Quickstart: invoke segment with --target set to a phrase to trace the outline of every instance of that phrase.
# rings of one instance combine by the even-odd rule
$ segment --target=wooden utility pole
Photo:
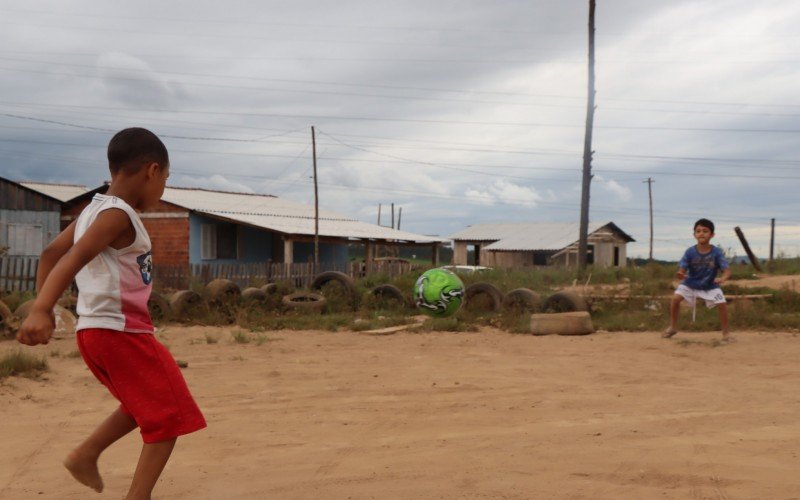
[[[654,182],[652,178],[648,178],[646,181],[642,181],[648,184],[649,204],[650,233],[649,257],[649,261],[653,262],[653,241],[654,237],[653,222],[653,214],[652,191],[652,183]]]
[[[395,227],[395,218],[394,203],[391,203],[391,226],[393,230]]]
[[[743,232],[738,225],[734,229],[751,263],[757,271],[761,272],[762,270],[759,264],[758,260],[753,253],[747,241]]]
[[[595,79],[594,64],[595,60],[594,51],[594,25],[596,0],[589,0],[589,11],[588,34],[589,38],[588,61],[588,96],[584,147],[580,225],[578,256],[579,271],[584,271],[587,265],[590,186],[592,176],[591,172],[593,119],[595,104],[595,90],[594,85]]]
[[[379,225],[380,227],[381,221],[381,209],[382,205],[380,203],[378,207],[377,225]]]
[[[313,164],[314,195],[315,203],[315,223],[314,246],[314,271],[316,275],[319,265],[319,213],[318,194],[317,171],[317,160],[316,153],[315,132],[314,125],[311,128]]]
[[[402,207],[399,207],[397,222],[397,230],[400,230],[400,226],[402,214]],[[773,220],[774,222],[774,219]]]
[[[770,243],[769,260],[772,261],[774,256],[774,251],[775,229],[775,220],[773,217],[771,220],[771,234]]]

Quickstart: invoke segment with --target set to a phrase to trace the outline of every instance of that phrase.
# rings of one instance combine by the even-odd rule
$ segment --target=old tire
[[[56,324],[53,334],[53,338],[62,338],[76,333],[77,319],[70,311],[59,305],[55,305],[53,309]],[[20,326],[28,315],[34,303],[35,299],[31,299],[21,304],[14,312],[13,317]]]
[[[310,288],[313,290],[321,290],[326,285],[331,282],[339,283],[350,297],[355,298],[356,292],[354,281],[349,275],[336,271],[327,271],[318,275],[311,284]]]
[[[542,300],[539,294],[527,288],[518,288],[508,292],[503,298],[502,304],[505,310],[524,312],[535,312],[541,309]]]
[[[326,298],[320,294],[308,292],[297,292],[292,294],[284,296],[282,299],[282,304],[287,308],[293,310],[313,312],[320,312],[324,309],[327,302]]]
[[[568,312],[589,311],[589,305],[583,297],[576,293],[572,292],[563,291],[561,292],[557,292],[546,299],[542,307],[542,311],[557,313]]]
[[[576,312],[533,314],[531,316],[531,332],[535,335],[546,335],[550,334],[567,335],[582,335],[591,334],[594,330],[590,314],[586,311],[578,311]]]
[[[270,295],[278,292],[276,283],[269,283],[259,288],[261,289],[260,290],[264,292],[266,295]]]
[[[9,338],[13,336],[12,319],[12,313],[6,304],[0,301],[0,337],[9,337]]]
[[[225,279],[214,279],[206,287],[206,293],[210,301],[225,304],[231,304],[237,302],[241,294],[240,288],[232,281]]]
[[[376,299],[384,301],[395,301],[399,304],[405,306],[411,303],[407,299],[399,288],[390,284],[383,284],[372,289],[370,293]]]
[[[152,320],[156,321],[169,319],[172,315],[172,310],[169,301],[162,295],[156,292],[152,292],[148,301],[148,309]]]
[[[179,318],[185,317],[196,313],[203,303],[202,297],[196,292],[189,290],[182,290],[174,293],[170,298],[170,308],[174,317]]]
[[[503,298],[502,292],[498,288],[491,284],[486,282],[480,282],[468,286],[465,291],[466,307],[469,308],[472,302],[473,307],[479,302],[474,299],[480,296],[485,296],[489,300],[488,305],[489,311],[495,312],[501,309]]]
[[[262,303],[266,302],[267,298],[267,293],[260,288],[250,287],[242,291],[241,295],[243,302],[254,303]]]

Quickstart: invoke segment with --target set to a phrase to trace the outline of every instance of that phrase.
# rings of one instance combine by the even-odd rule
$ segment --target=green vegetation
[[[410,304],[413,285],[417,278],[426,268],[420,268],[394,278],[384,275],[372,275],[355,281],[356,296],[351,298],[342,286],[334,281],[326,284],[321,291],[328,301],[323,311],[285,310],[280,297],[294,291],[288,283],[278,284],[280,292],[270,295],[265,303],[245,305],[240,303],[229,306],[207,306],[188,322],[205,325],[236,325],[243,330],[234,334],[234,341],[240,343],[254,342],[260,345],[267,337],[253,336],[254,333],[281,330],[347,330],[364,331],[411,323],[411,317],[421,313]],[[647,263],[620,269],[588,269],[580,280],[574,269],[554,268],[536,268],[512,271],[496,270],[460,275],[466,286],[479,282],[490,282],[504,292],[517,288],[530,288],[544,299],[564,287],[588,285],[605,287],[606,298],[600,298],[593,292],[592,317],[596,329],[610,331],[659,331],[666,327],[669,317],[669,299],[673,292],[676,264],[662,263]],[[800,293],[788,289],[778,290],[763,287],[751,288],[727,284],[724,288],[727,295],[769,295],[767,299],[733,301],[729,305],[731,328],[735,330],[751,329],[800,331]],[[528,333],[530,328],[528,314],[512,311],[486,312],[487,307],[477,307],[482,299],[478,297],[471,308],[463,307],[453,318],[427,319],[417,331],[446,331],[465,332],[476,331],[484,325],[516,333]],[[717,310],[708,310],[702,305],[697,308],[695,322],[688,308],[682,308],[679,329],[686,331],[714,331],[720,329]],[[373,296],[370,292],[375,286],[392,284],[403,292],[405,300],[401,301]],[[769,265],[780,274],[800,273],[800,259],[783,259]],[[751,266],[738,264],[732,267],[734,279],[752,279],[756,271]],[[206,343],[216,343],[216,338],[206,334]],[[620,295],[631,296],[621,300]]]
[[[48,361],[44,356],[40,357],[36,357],[19,350],[16,350],[4,355],[0,360],[0,379],[12,376],[22,376],[31,378],[35,378],[49,369]]]

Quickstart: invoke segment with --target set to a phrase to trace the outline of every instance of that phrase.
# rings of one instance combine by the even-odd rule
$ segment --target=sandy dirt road
[[[208,429],[181,439],[154,496],[163,499],[529,498],[604,499],[638,498],[783,499],[800,497],[800,338],[790,333],[739,332],[737,344],[717,345],[718,333],[681,333],[673,340],[661,340],[657,333],[601,333],[580,337],[513,335],[490,329],[475,333],[399,333],[381,337],[349,332],[269,332],[262,343],[234,344],[230,329],[168,326],[159,335],[176,357],[189,363],[184,373],[209,423]],[[66,339],[28,351],[39,353],[57,350],[61,357],[48,357],[51,368],[44,381],[13,377],[0,383],[0,499],[50,499],[123,498],[141,442],[137,432],[123,439],[100,459],[107,490],[100,496],[75,483],[59,463],[66,453],[116,406],[78,358],[66,356],[75,349],[74,340]],[[13,341],[0,342],[0,353],[18,348]],[[220,337],[217,344],[207,344],[206,335]]]

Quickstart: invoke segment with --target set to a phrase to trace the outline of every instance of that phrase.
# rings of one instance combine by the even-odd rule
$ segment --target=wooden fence
[[[274,282],[286,281],[298,288],[308,288],[317,275],[326,271],[337,271],[345,273],[354,278],[380,273],[393,277],[398,276],[411,270],[411,265],[403,262],[374,262],[367,265],[362,262],[349,262],[343,265],[328,263],[320,264],[316,269],[313,263],[201,264],[179,265],[155,264],[153,270],[153,282],[158,288],[179,290],[188,289],[193,282],[205,284],[217,278],[224,278],[233,281],[242,288]],[[35,291],[38,258],[32,257],[1,257],[0,262],[0,293]]]
[[[0,292],[6,293],[34,291],[36,286],[36,277],[39,259],[35,257],[28,257],[6,256],[0,258]]]
[[[374,262],[367,265],[362,262],[349,262],[343,265],[338,265],[331,263],[322,263],[315,268],[314,263],[290,263],[210,264],[174,265],[155,264],[153,270],[154,283],[160,288],[180,290],[189,288],[192,283],[200,283],[205,284],[217,278],[229,279],[242,288],[261,285],[274,282],[285,281],[298,288],[308,288],[319,273],[330,271],[339,271],[354,278],[358,278],[378,273],[385,274],[390,277],[396,277],[411,270],[411,265],[407,263]]]

